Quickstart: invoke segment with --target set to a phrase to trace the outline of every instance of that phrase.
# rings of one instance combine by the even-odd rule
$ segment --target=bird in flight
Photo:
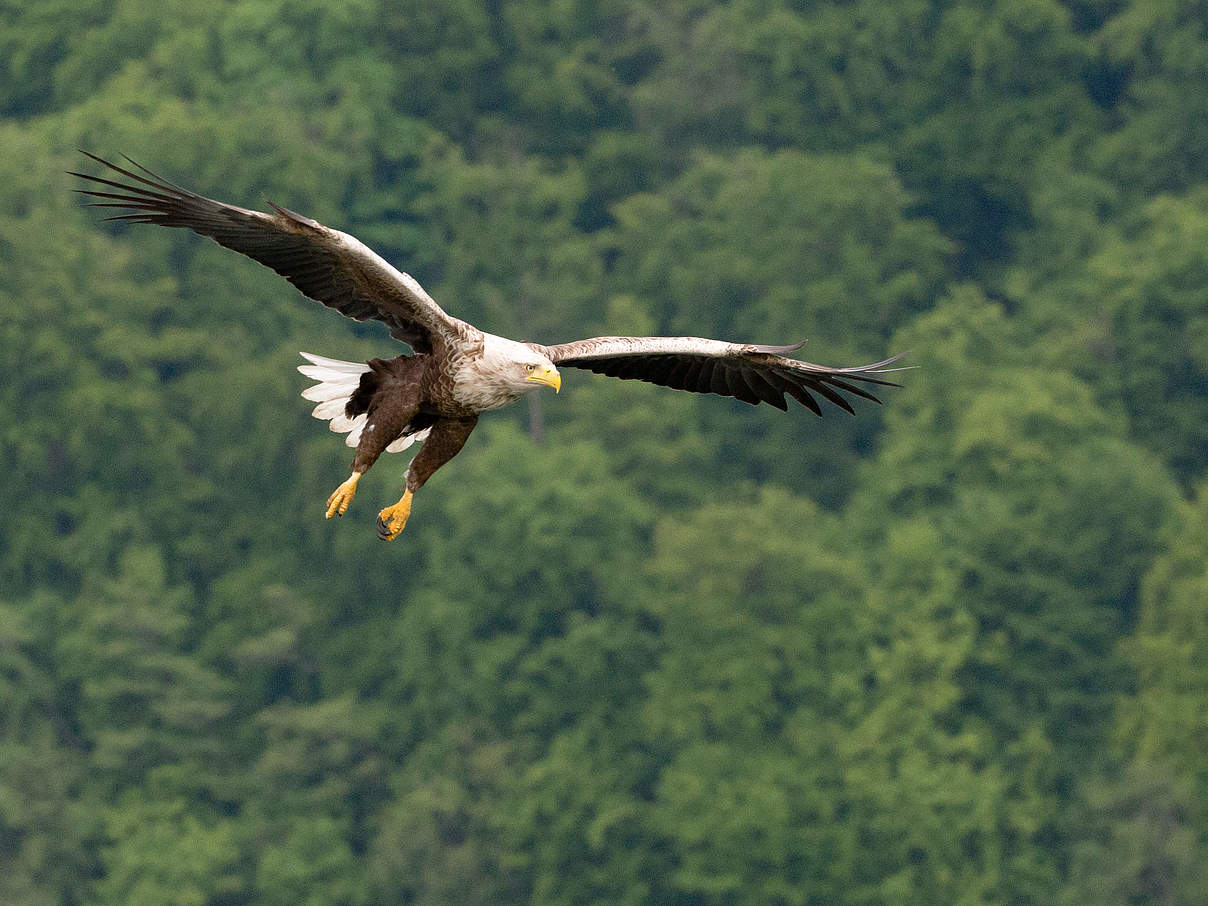
[[[395,539],[408,522],[414,493],[464,446],[481,413],[511,404],[540,387],[561,390],[560,367],[571,367],[625,379],[637,379],[680,390],[734,397],[752,405],[765,402],[787,411],[785,393],[820,416],[823,411],[816,396],[854,414],[845,394],[879,402],[867,385],[900,386],[885,378],[900,356],[865,366],[833,369],[788,357],[805,344],[776,346],[736,343],[693,337],[597,337],[548,346],[495,336],[446,313],[411,276],[398,270],[352,236],[269,202],[272,213],[250,210],[210,199],[167,181],[126,157],[130,170],[85,151],[80,152],[108,169],[110,177],[71,172],[92,184],[76,191],[92,200],[89,205],[123,211],[104,219],[187,228],[272,268],[309,297],[355,320],[380,320],[394,338],[411,347],[411,353],[356,364],[302,352],[308,363],[298,370],[317,382],[301,395],[317,404],[313,412],[356,449],[350,474],[327,499],[326,518],[345,514],[355,495],[358,481],[383,452],[398,452],[417,442],[423,444],[407,469],[402,499],[377,514],[378,536],[384,540]]]

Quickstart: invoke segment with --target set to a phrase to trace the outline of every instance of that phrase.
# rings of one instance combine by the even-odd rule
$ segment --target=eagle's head
[[[516,375],[522,378],[525,384],[536,384],[552,387],[556,393],[560,390],[561,382],[561,376],[551,360],[543,354],[534,351],[531,356],[518,363],[520,369]]]
[[[484,337],[483,364],[488,372],[492,372],[496,382],[517,398],[527,394],[542,385],[552,387],[556,392],[560,390],[561,376],[554,364],[537,344],[521,343],[486,333]]]
[[[491,409],[510,404],[542,386],[547,386],[559,391],[561,384],[561,376],[551,360],[537,346],[517,342],[485,333],[482,354],[468,363],[468,367],[458,371],[455,376],[457,401],[463,405],[481,410]]]

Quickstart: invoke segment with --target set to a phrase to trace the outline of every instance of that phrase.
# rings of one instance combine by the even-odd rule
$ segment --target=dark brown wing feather
[[[831,368],[788,358],[785,354],[799,350],[803,344],[787,346],[760,346],[689,337],[601,337],[541,348],[556,365],[579,368],[624,379],[636,379],[693,392],[731,396],[753,405],[764,402],[787,410],[786,393],[819,416],[823,415],[815,394],[850,413],[855,413],[844,393],[880,403],[879,399],[861,385],[900,386],[881,376],[904,369],[894,366],[900,355],[873,364],[849,368]]]
[[[460,337],[474,329],[445,313],[412,277],[399,271],[353,237],[271,203],[274,214],[262,213],[215,201],[178,186],[127,159],[142,175],[84,151],[80,152],[125,178],[125,182],[82,173],[71,173],[102,187],[76,191],[95,200],[91,205],[127,211],[105,219],[188,228],[275,270],[308,296],[356,320],[376,319],[386,324],[392,336],[412,346],[418,353],[431,351],[435,334]]]

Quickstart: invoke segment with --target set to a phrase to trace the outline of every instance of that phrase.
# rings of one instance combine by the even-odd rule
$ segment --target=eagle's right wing
[[[115,192],[95,188],[76,191],[98,200],[92,205],[129,211],[106,219],[188,228],[277,271],[306,295],[356,320],[376,319],[386,324],[392,336],[412,346],[418,353],[431,351],[435,337],[462,335],[469,326],[445,313],[412,276],[399,271],[351,235],[327,227],[311,219],[272,204],[275,214],[258,212],[215,201],[175,185],[130,161],[143,175],[125,169],[87,152],[80,152],[127,179],[118,181],[81,173],[71,173]]]

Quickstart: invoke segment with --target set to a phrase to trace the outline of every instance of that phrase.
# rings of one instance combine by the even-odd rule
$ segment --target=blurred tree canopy
[[[801,904],[1199,904],[1208,883],[1208,628],[1208,49],[1203,5],[1184,0],[734,0],[495,2],[37,0],[0,6],[0,465],[0,901],[36,904]],[[448,310],[495,332],[549,343],[595,333],[677,333],[806,346],[807,359],[842,366],[906,350],[915,369],[877,406],[824,418],[572,373],[560,397],[493,416],[419,498],[411,528],[389,547],[373,536],[373,500],[395,500],[405,463],[388,456],[368,475],[349,518],[325,523],[321,504],[346,470],[349,451],[307,416],[297,350],[361,360],[393,349],[379,327],[342,322],[262,268],[191,234],[99,223],[70,196],[81,148],[132,158],[195,190],[254,208],[270,199],[353,233],[418,278]]]

